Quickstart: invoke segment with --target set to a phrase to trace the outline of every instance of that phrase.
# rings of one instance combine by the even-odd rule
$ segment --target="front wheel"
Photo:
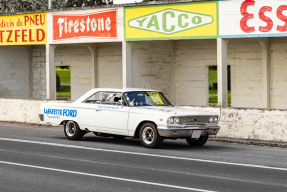
[[[208,138],[208,136],[203,136],[197,139],[193,138],[186,138],[187,143],[191,146],[202,146],[207,142]]]
[[[65,124],[64,128],[64,132],[66,137],[70,140],[81,140],[85,133],[84,131],[80,130],[80,129],[77,123],[73,121],[69,121]]]
[[[142,145],[147,148],[158,148],[163,142],[163,137],[160,136],[155,125],[151,123],[146,123],[141,127],[140,132],[140,140]]]

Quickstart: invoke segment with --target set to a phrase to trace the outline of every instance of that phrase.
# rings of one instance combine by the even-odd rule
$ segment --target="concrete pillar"
[[[218,87],[218,106],[227,107],[228,107],[228,99],[227,82],[228,84],[227,77],[227,47],[229,40],[227,39],[223,39],[219,38],[218,40],[217,38],[217,73],[218,79],[217,83]]]
[[[47,100],[56,100],[56,74],[55,57],[55,50],[57,46],[58,45],[54,45],[46,44],[46,94]]]
[[[262,57],[263,75],[263,108],[264,108],[270,109],[270,51],[269,38],[266,39],[258,41],[262,48]]]
[[[177,100],[176,101],[177,89],[177,66],[175,56],[176,58],[176,48],[177,46],[176,41],[173,41],[174,45],[174,48],[172,58],[173,67],[172,80],[172,95],[171,102],[176,104]]]
[[[132,66],[133,68],[132,61],[132,47],[134,43],[133,42],[129,42],[123,41],[122,44],[122,68],[123,74],[122,72],[123,78],[123,88],[132,87],[133,87],[133,71]]]
[[[97,46],[95,45],[91,46],[87,46],[87,48],[90,50],[91,54],[91,62],[92,78],[92,88],[98,88],[98,68],[97,59],[98,55],[97,54]]]
[[[24,46],[29,55],[29,90],[30,88],[29,95],[29,99],[34,99],[33,96],[33,65],[32,61],[33,53],[33,46]]]
[[[48,0],[48,9],[52,9],[52,0]]]

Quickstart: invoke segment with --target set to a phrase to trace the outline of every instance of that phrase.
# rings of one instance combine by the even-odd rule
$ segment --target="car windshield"
[[[126,92],[125,95],[127,102],[129,106],[156,106],[154,105],[163,106],[167,106],[172,105],[164,95],[160,92],[155,92],[149,91],[151,92],[145,92],[140,91],[136,92]]]

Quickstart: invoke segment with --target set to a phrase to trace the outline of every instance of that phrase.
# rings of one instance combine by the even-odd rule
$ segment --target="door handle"
[[[100,109],[96,109],[97,112],[102,111]]]

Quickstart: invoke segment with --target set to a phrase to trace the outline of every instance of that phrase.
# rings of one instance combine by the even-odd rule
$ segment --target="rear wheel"
[[[73,121],[69,121],[65,124],[64,128],[64,132],[66,137],[70,140],[81,140],[85,133],[84,131],[80,130],[80,129],[77,123]]]
[[[140,132],[140,140],[142,145],[147,148],[158,148],[163,142],[163,137],[160,136],[155,125],[151,123],[146,123],[141,127]]]
[[[193,138],[186,138],[187,143],[191,146],[202,146],[207,142],[208,138],[208,136],[203,136],[197,139]]]

